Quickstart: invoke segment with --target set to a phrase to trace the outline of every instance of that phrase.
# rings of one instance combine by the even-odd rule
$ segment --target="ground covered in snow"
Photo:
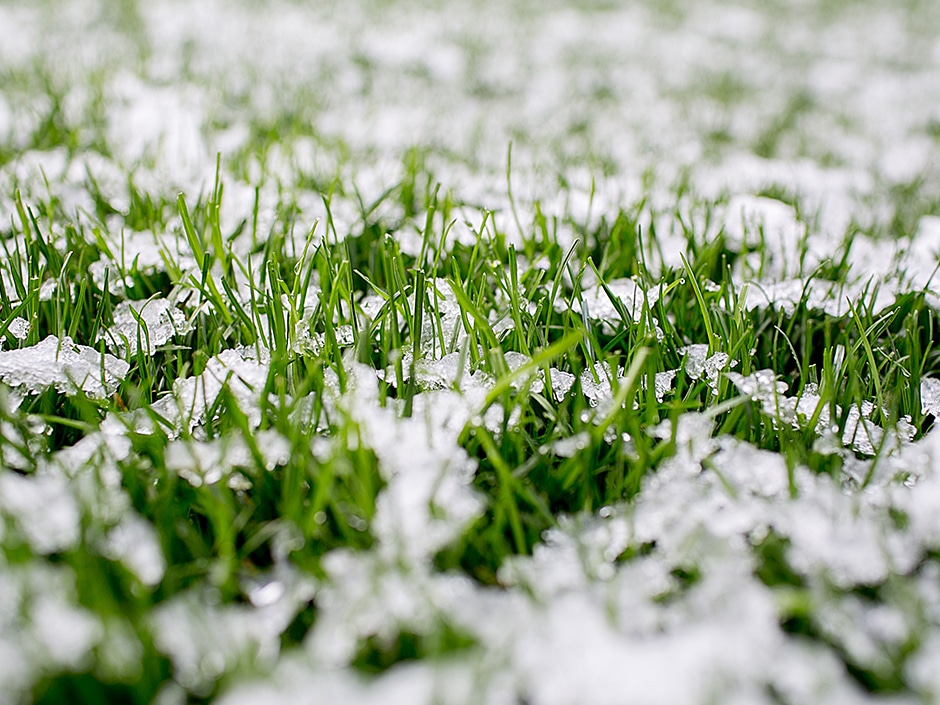
[[[940,356],[934,345],[940,334],[940,5],[930,0],[584,0],[447,0],[342,2],[129,0],[0,2],[0,703],[476,703],[550,705],[589,703],[930,703],[940,696]]]

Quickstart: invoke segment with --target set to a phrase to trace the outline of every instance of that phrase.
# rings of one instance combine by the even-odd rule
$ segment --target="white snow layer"
[[[125,227],[130,174],[141,193],[205,193],[221,151],[226,194],[220,217],[226,245],[249,262],[256,191],[259,238],[272,231],[281,197],[297,206],[296,238],[327,214],[319,192],[296,183],[356,183],[355,195],[337,193],[330,205],[331,236],[347,237],[368,205],[403,179],[402,151],[416,143],[447,146],[427,159],[435,177],[460,198],[445,246],[474,244],[484,207],[517,250],[538,209],[550,225],[545,245],[567,249],[626,209],[642,234],[642,263],[654,274],[681,265],[689,234],[704,246],[721,236],[735,258],[732,273],[746,308],[809,309],[841,317],[866,296],[877,314],[899,294],[924,289],[937,306],[938,214],[926,214],[896,240],[876,235],[894,222],[893,187],[940,185],[935,158],[940,80],[938,3],[797,4],[611,2],[577,10],[569,3],[324,3],[154,0],[138,5],[142,43],[120,32],[109,3],[81,0],[43,14],[45,3],[0,5],[0,64],[18,70],[38,62],[63,91],[61,116],[86,140],[85,117],[102,101],[104,154],[24,149],[50,111],[43,98],[0,95],[0,140],[18,155],[0,167],[0,216],[10,223],[14,188],[37,202],[52,197],[84,226],[97,209],[89,174],[118,213],[86,230],[111,250],[88,267],[91,283],[123,299],[131,283],[117,273],[194,272],[200,267],[174,218],[158,233]],[[839,477],[817,476],[777,455],[714,433],[713,419],[688,413],[653,430],[658,438],[676,438],[676,455],[646,479],[638,501],[562,519],[528,555],[505,562],[495,589],[435,570],[432,557],[479,517],[484,507],[472,484],[476,464],[456,442],[467,422],[499,429],[505,412],[495,404],[478,420],[491,379],[459,363],[466,334],[450,288],[435,281],[437,326],[426,317],[412,418],[376,404],[375,371],[353,364],[346,396],[327,391],[327,413],[350,417],[385,480],[372,525],[374,548],[324,556],[325,579],[315,586],[279,557],[270,573],[252,577],[245,604],[221,605],[213,590],[184,592],[163,602],[151,620],[155,644],[174,666],[166,701],[210,694],[215,679],[229,673],[221,703],[373,702],[602,703],[912,703],[913,697],[876,698],[860,690],[842,660],[879,674],[904,659],[904,677],[923,703],[940,697],[940,573],[930,554],[940,550],[940,438],[935,431],[913,443],[909,428],[886,429],[866,405],[825,408],[809,387],[790,397],[771,369],[735,376],[732,359],[693,341],[684,349],[683,374],[715,388],[723,376],[775,423],[818,433],[817,450],[842,459]],[[123,424],[153,433],[149,418],[112,418],[31,476],[0,470],[0,539],[42,557],[75,549],[87,514],[107,530],[89,542],[150,589],[162,581],[167,565],[153,527],[131,510],[117,463],[131,452]],[[119,669],[143,648],[122,621],[101,621],[77,605],[74,577],[65,565],[0,562],[0,702],[18,702],[49,672]],[[168,422],[167,465],[196,490],[246,489],[254,457],[237,435],[206,441],[198,433],[225,387],[256,429],[270,368],[260,355],[227,349],[157,402],[152,408]],[[23,393],[112,394],[129,371],[127,363],[65,338],[50,337],[26,348],[0,352],[0,380]],[[202,301],[120,302],[106,339],[114,350],[152,352],[173,340]],[[585,271],[573,309],[605,330],[658,323],[652,314],[661,292],[623,278],[602,287]],[[349,664],[369,639],[386,644],[402,631],[432,637],[447,628],[467,636],[469,644],[444,659],[398,664],[378,676],[364,677]],[[240,161],[254,134],[287,110],[304,129]],[[622,371],[600,364],[579,380],[590,405],[603,410]],[[318,617],[301,650],[280,655],[280,634],[313,598]],[[518,382],[561,401],[575,387],[575,376],[554,368]],[[784,632],[779,623],[808,611],[828,644]],[[792,587],[768,589],[755,575],[766,560],[791,573]],[[285,440],[269,434],[261,450],[265,471],[285,463]],[[940,382],[928,376],[920,383],[923,412],[940,416]],[[817,275],[818,265],[844,260],[849,274],[837,284]],[[549,449],[563,458],[578,452],[585,438],[558,438]],[[399,231],[403,252],[419,254],[422,240],[408,223]],[[514,215],[505,178],[506,146],[513,137]],[[386,198],[372,216],[401,221],[401,203]],[[31,322],[15,318],[7,329],[14,340],[28,339]],[[657,400],[671,391],[676,371],[655,378]],[[330,140],[358,159],[338,170]],[[39,292],[44,302],[66,293],[48,278]],[[503,309],[491,323],[498,333],[516,325]],[[335,439],[314,435],[317,453],[333,453]],[[255,283],[238,273],[235,295],[247,297]],[[842,435],[832,430],[832,414],[847,415]],[[83,85],[85,75],[101,76],[100,92]],[[63,233],[52,231],[51,244],[64,250]],[[268,673],[249,680],[247,665]],[[528,361],[507,355],[513,370]]]
[[[29,393],[39,393],[52,387],[65,394],[75,394],[80,390],[91,397],[104,397],[114,392],[129,370],[129,364],[108,354],[103,355],[93,348],[76,344],[68,336],[60,340],[54,336],[49,336],[38,344],[20,349],[0,352],[0,380],[13,387],[23,387]]]

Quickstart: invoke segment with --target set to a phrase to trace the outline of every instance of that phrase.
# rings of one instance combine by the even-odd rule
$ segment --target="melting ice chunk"
[[[739,362],[730,358],[726,353],[718,352],[708,357],[708,344],[694,344],[677,349],[684,357],[684,368],[689,377],[694,380],[698,380],[704,375],[709,386],[717,393],[717,386],[719,374],[727,368],[734,368]]]
[[[877,448],[881,446],[884,435],[884,430],[868,419],[871,409],[864,404],[860,409],[857,404],[852,404],[849,408],[842,440],[844,444],[863,454],[870,455],[875,455]]]
[[[926,377],[921,379],[921,399],[922,413],[940,417],[940,379]]]
[[[103,355],[93,348],[75,344],[69,336],[60,340],[55,336],[49,336],[38,344],[22,349],[0,352],[0,380],[14,387],[25,387],[30,393],[40,393],[51,387],[67,394],[75,394],[79,389],[91,397],[99,398],[112,394],[128,372],[129,364],[108,354]]]
[[[529,385],[531,391],[538,394],[544,390],[544,384],[541,379],[537,378],[537,372],[530,372],[529,374],[513,382],[512,386],[517,389],[521,388],[524,385]],[[523,354],[512,351],[504,353],[504,358],[511,372],[515,372],[525,365],[531,362],[531,358]]]
[[[162,580],[166,567],[166,562],[156,530],[150,523],[135,513],[129,512],[120,523],[109,531],[106,540],[106,550],[109,557],[122,563],[143,585],[155,586]]]
[[[27,338],[30,328],[29,322],[25,319],[21,317],[15,317],[10,323],[7,330],[12,335],[19,340],[24,340]]]
[[[212,407],[225,385],[242,411],[246,414],[252,426],[259,426],[261,419],[260,398],[267,381],[269,364],[264,361],[257,361],[250,358],[257,355],[253,349],[226,350],[210,359],[203,374],[175,381],[172,393],[165,396],[151,406],[152,410],[171,423],[176,431],[185,424],[191,429],[204,422],[206,411]]]
[[[689,377],[696,380],[700,378],[704,371],[708,348],[708,344],[694,344],[679,349],[678,352],[684,356],[684,368]]]
[[[582,371],[580,378],[582,391],[589,400],[592,406],[597,406],[603,402],[609,402],[612,398],[612,389],[611,382],[613,373],[609,364],[605,362],[599,362],[594,365],[593,370],[589,369]]]
[[[655,374],[654,391],[657,402],[662,402],[666,393],[672,389],[673,382],[678,370],[669,370]]]
[[[71,549],[77,544],[80,538],[80,512],[74,496],[66,480],[60,476],[48,474],[27,477],[11,472],[0,473],[0,507],[3,513],[14,519],[19,530],[28,544],[36,553],[45,555]]]
[[[166,299],[159,298],[143,301],[121,302],[114,311],[114,324],[104,335],[112,349],[127,350],[132,354],[136,353],[140,344],[147,349],[148,354],[153,355],[159,346],[166,344],[177,334],[188,332],[189,326],[184,314]]]
[[[561,401],[570,390],[574,384],[575,378],[573,374],[553,368],[549,368],[549,377],[554,397],[556,401]]]

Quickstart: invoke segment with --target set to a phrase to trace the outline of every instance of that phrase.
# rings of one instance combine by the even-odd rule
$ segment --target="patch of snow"
[[[129,511],[117,525],[109,530],[106,539],[106,554],[113,560],[118,560],[144,585],[150,587],[156,586],[163,578],[167,565],[157,532],[153,525],[135,513]]]
[[[571,436],[553,441],[547,448],[550,452],[559,457],[570,458],[575,456],[582,450],[586,448],[590,445],[590,435],[586,432],[581,432]]]
[[[738,362],[725,353],[719,351],[708,357],[709,346],[705,344],[693,344],[678,349],[679,354],[683,355],[683,368],[688,376],[695,381],[704,376],[713,393],[717,394],[717,388],[720,374],[725,370],[737,366]]]
[[[239,432],[205,442],[193,439],[171,441],[166,447],[165,460],[167,469],[175,472],[194,487],[210,486],[227,477],[231,488],[232,480],[239,484],[243,483],[239,474],[233,471],[237,468],[254,468],[257,464],[256,458],[244,437]],[[271,471],[277,466],[286,464],[290,457],[290,447],[288,441],[276,431],[269,429],[256,432],[254,439],[264,470]]]
[[[159,298],[143,301],[121,302],[113,311],[114,324],[104,335],[113,350],[125,350],[132,355],[136,353],[139,345],[143,345],[149,355],[155,354],[158,347],[164,345],[177,335],[188,332],[190,327],[183,312],[166,299]]]
[[[21,317],[15,317],[10,323],[6,330],[18,340],[25,340],[28,336],[30,325],[28,321]]]
[[[209,595],[194,589],[177,595],[161,603],[151,615],[155,647],[170,658],[175,680],[190,691],[207,693],[217,679],[227,672],[234,671],[239,664],[253,663],[272,667],[280,652],[280,636],[297,614],[313,596],[312,582],[295,574],[278,599],[269,601],[265,606],[219,604]]]
[[[49,474],[25,477],[10,471],[0,472],[0,510],[15,521],[16,528],[34,552],[43,555],[66,551],[76,547],[81,537],[80,511],[69,483],[64,478]]]
[[[209,360],[203,374],[175,381],[172,392],[151,405],[151,409],[171,424],[170,432],[177,432],[185,426],[191,430],[207,421],[205,417],[207,410],[213,406],[224,386],[232,394],[241,411],[246,414],[251,425],[256,428],[261,422],[261,396],[268,379],[269,363],[256,361],[251,357],[255,354],[252,349],[226,350]]]
[[[769,280],[780,279],[799,274],[805,266],[810,272],[818,262],[803,262],[803,245],[807,232],[807,227],[798,221],[795,211],[791,206],[774,199],[747,195],[737,195],[732,198],[727,207],[724,230],[727,242],[730,248],[737,251],[754,251],[744,259],[752,271]]]
[[[75,394],[80,390],[91,397],[99,398],[112,394],[129,370],[129,364],[108,354],[103,355],[93,348],[75,344],[69,336],[60,340],[54,336],[49,336],[38,344],[25,348],[0,352],[0,380],[14,387],[24,387],[29,393],[40,393],[51,387],[67,394]]]

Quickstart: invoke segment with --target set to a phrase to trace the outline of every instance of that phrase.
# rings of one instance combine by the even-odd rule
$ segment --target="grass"
[[[790,429],[719,376],[713,387],[683,368],[682,347],[699,341],[737,361],[740,374],[771,368],[797,394],[815,384],[820,398],[814,417],[827,408],[842,433],[850,405],[872,401],[886,428],[906,415],[919,433],[930,426],[919,399],[920,378],[937,370],[936,320],[922,293],[910,292],[879,311],[864,294],[842,318],[822,315],[803,298],[790,314],[744,306],[742,288],[731,274],[740,256],[719,239],[705,244],[689,230],[682,267],[652,272],[647,265],[657,243],[636,224],[643,204],[604,218],[593,228],[572,221],[578,239],[566,249],[554,239],[545,219],[509,223],[524,234],[517,248],[484,210],[474,246],[447,243],[459,194],[445,193],[408,158],[406,178],[382,195],[407,215],[396,227],[370,220],[380,203],[363,209],[361,220],[347,236],[320,221],[302,241],[279,224],[241,253],[230,244],[256,216],[245,212],[235,234],[221,230],[225,185],[218,171],[208,195],[177,198],[136,192],[126,220],[157,229],[179,216],[178,234],[196,265],[185,270],[167,256],[165,272],[149,273],[136,266],[108,268],[108,277],[123,284],[121,296],[89,283],[85,271],[103,253],[123,262],[103,242],[103,214],[75,222],[53,200],[28,202],[16,193],[17,219],[3,232],[4,330],[19,316],[31,322],[28,337],[7,344],[24,349],[53,334],[104,350],[101,336],[120,300],[166,297],[184,310],[189,328],[154,353],[125,353],[130,369],[115,394],[101,399],[50,392],[27,396],[6,421],[29,448],[25,476],[40,472],[46,459],[96,432],[109,414],[121,418],[150,413],[156,422],[146,434],[127,429],[128,452],[116,462],[120,485],[138,514],[153,525],[168,568],[159,583],[148,586],[94,545],[94,536],[108,530],[109,519],[95,516],[95,502],[83,509],[82,540],[49,556],[75,572],[77,603],[101,616],[111,615],[142,644],[132,683],[97,667],[44,675],[31,689],[37,701],[117,699],[146,703],[173,670],[150,639],[149,611],[194,586],[211,585],[225,604],[245,599],[239,582],[276,564],[277,538],[289,528],[298,538],[286,555],[293,566],[322,578],[322,558],[337,549],[368,550],[375,542],[369,528],[385,483],[374,452],[355,441],[363,432],[349,415],[330,413],[323,398],[330,383],[348,389],[351,363],[386,372],[375,403],[407,419],[423,389],[418,362],[457,353],[470,374],[488,379],[485,402],[458,434],[458,444],[477,465],[473,481],[485,510],[434,556],[436,570],[463,573],[485,585],[500,585],[499,568],[508,556],[530,554],[559,516],[593,511],[634,499],[646,478],[676,454],[677,439],[650,431],[691,411],[709,415],[720,433],[785,456],[787,464],[838,477],[843,456],[817,453],[813,418]],[[153,405],[186,379],[206,374],[211,358],[238,346],[270,360],[256,389],[259,414],[254,419],[227,385],[201,410],[182,408],[182,427],[152,413]],[[169,448],[181,444],[198,447],[234,439],[247,443],[245,459],[223,470],[247,478],[246,489],[221,482],[194,486],[167,467]],[[369,642],[357,663],[366,671],[449,650],[463,637],[403,634],[391,642]],[[659,297],[636,318],[607,285],[626,276]],[[581,387],[596,381],[602,366],[626,371],[610,380],[609,404],[593,409]],[[285,649],[302,642],[317,611],[303,604],[280,640]],[[583,298],[588,288],[606,291],[616,310],[615,320],[593,320]],[[15,529],[4,542],[9,566],[41,561]],[[272,432],[290,449],[272,468],[259,439]],[[544,384],[553,370],[573,375],[573,388],[558,399]],[[418,255],[402,252],[394,231],[413,227],[421,237]],[[676,369],[675,387],[656,399],[655,375]],[[531,361],[512,372],[506,360],[512,352]],[[332,441],[326,456],[310,443],[312,435]],[[571,452],[552,451],[564,439],[580,439]],[[46,281],[57,282],[51,298],[40,293]],[[495,409],[494,425],[479,418]],[[66,247],[54,246],[57,231]]]
[[[683,175],[664,185],[648,169],[639,196],[610,203],[601,197],[612,168],[603,163],[585,190],[559,172],[556,191],[531,195],[530,171],[513,165],[511,144],[490,203],[447,173],[455,155],[423,145],[394,152],[396,178],[376,188],[364,166],[377,157],[306,127],[308,106],[251,118],[244,144],[183,190],[156,181],[146,161],[107,173],[121,158],[109,146],[107,80],[95,73],[82,111],[69,111],[69,87],[39,65],[3,70],[3,92],[41,97],[20,136],[0,142],[0,172],[37,155],[66,168],[10,177],[0,229],[0,595],[0,646],[26,655],[0,702],[231,702],[251,683],[290,684],[290,663],[317,674],[338,668],[374,686],[415,663],[463,669],[486,689],[505,675],[518,702],[541,702],[517,654],[494,666],[507,643],[493,633],[536,634],[570,592],[596,607],[627,642],[649,623],[638,642],[654,650],[689,624],[723,633],[761,620],[723,616],[721,594],[755,589],[773,605],[769,628],[794,649],[818,649],[850,692],[931,698],[935,693],[912,674],[938,632],[928,585],[940,549],[904,486],[928,482],[934,411],[921,395],[940,368],[934,283],[904,288],[891,276],[862,276],[859,266],[916,234],[937,205],[928,176],[878,191],[891,213],[872,225],[854,223],[835,239],[822,230],[812,205],[784,184],[765,184],[754,193],[788,212],[806,235],[796,241],[797,296],[762,305],[755,293],[783,282],[777,233],[768,221],[735,240],[731,192],[703,197]],[[754,154],[776,157],[816,105],[801,92],[755,137]],[[130,308],[136,331],[111,336],[122,303],[166,300],[178,317],[148,318],[148,307]],[[868,652],[850,627],[880,609],[904,623],[896,638],[871,628]],[[723,104],[750,100],[749,86],[719,71],[705,92]],[[330,169],[267,168],[273,153],[298,154],[305,143]],[[769,673],[740,676],[776,702],[796,702]],[[51,335],[58,339],[58,359],[41,359],[34,349]],[[142,27],[136,3],[121,3],[123,22]],[[818,519],[831,534],[810,542],[802,531]],[[722,697],[721,683],[694,693],[703,702]],[[877,537],[860,549],[837,531]],[[562,632],[542,650],[562,650],[570,638]],[[635,577],[645,566],[662,573],[660,582]],[[642,603],[634,624],[625,595]],[[608,634],[586,632],[603,652]]]

